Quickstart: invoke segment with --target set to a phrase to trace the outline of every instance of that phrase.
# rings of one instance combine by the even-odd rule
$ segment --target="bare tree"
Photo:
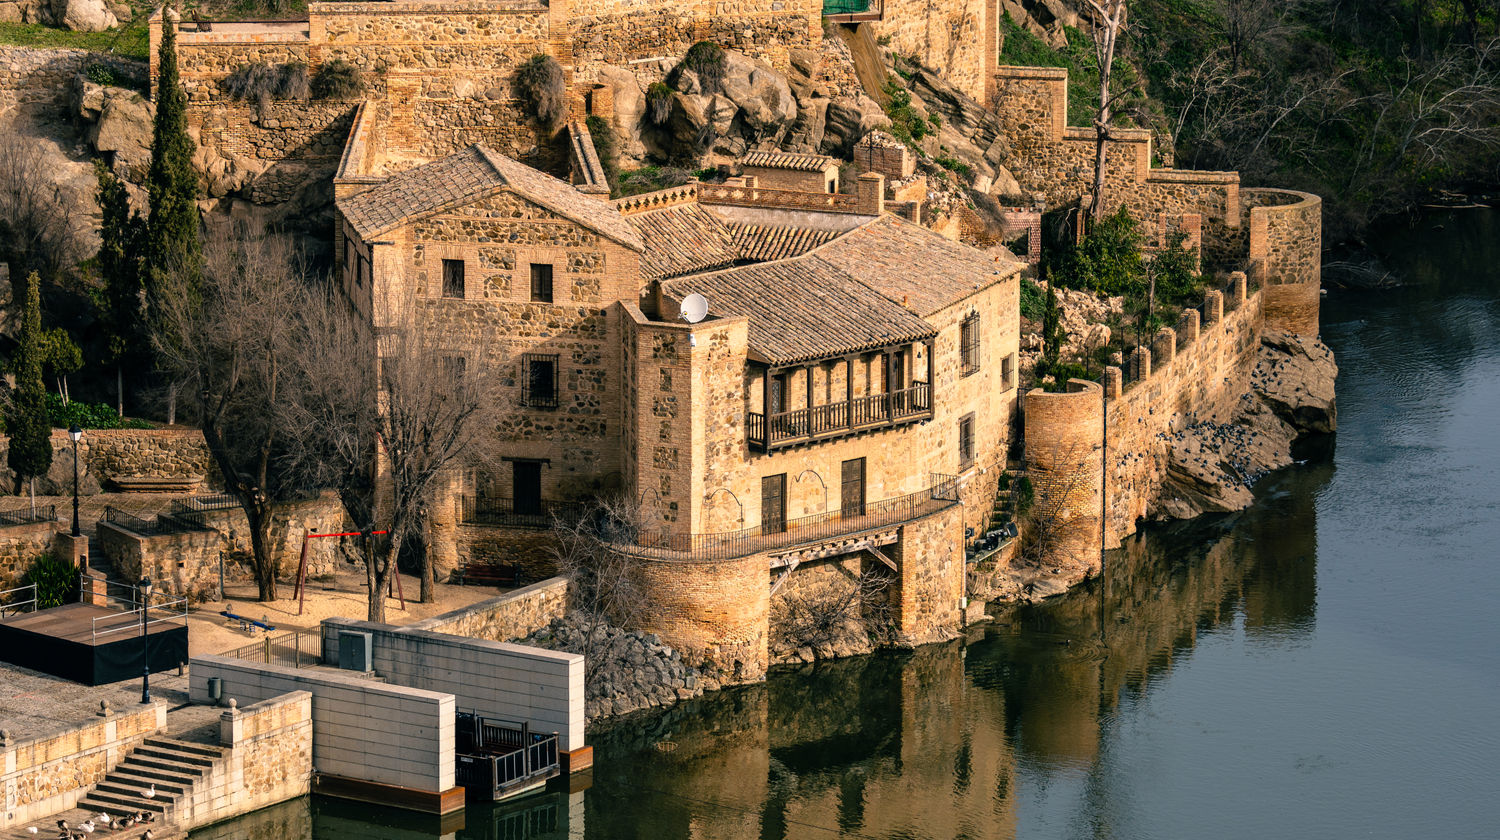
[[[1118,38],[1125,24],[1126,0],[1086,0],[1095,15],[1093,23],[1093,37],[1099,74],[1099,104],[1094,120],[1096,135],[1095,169],[1090,216],[1091,222],[1101,221],[1105,215],[1103,198],[1108,144],[1114,103],[1111,90],[1111,79]]]
[[[857,647],[892,639],[895,627],[894,612],[890,600],[891,576],[882,568],[869,568],[856,574],[839,564],[840,577],[822,576],[812,582],[786,586],[771,601],[771,646],[773,655],[787,656],[808,648],[816,660],[826,658],[846,646]]]
[[[556,540],[552,551],[559,573],[569,578],[570,619],[582,629],[586,682],[591,682],[600,669],[616,655],[616,647],[629,641],[624,635],[607,633],[609,626],[632,628],[645,614],[647,597],[636,568],[639,561],[628,549],[638,543],[641,535],[660,527],[659,518],[645,505],[629,497],[617,496],[594,500],[578,518],[554,518],[553,528]]]
[[[1028,475],[1034,494],[1025,512],[1018,511],[1021,544],[1017,555],[1021,563],[1029,566],[1080,567],[1098,563],[1097,548],[1101,514],[1097,492],[1101,466],[1097,448],[1079,444],[1051,446],[1027,450]]]
[[[373,530],[388,531],[366,556],[370,620],[384,621],[384,597],[404,542],[419,537],[434,494],[445,474],[483,461],[482,437],[499,402],[491,373],[482,362],[444,344],[444,335],[423,323],[419,300],[396,309],[396,324],[374,329],[335,291],[312,300],[302,321],[300,348],[293,361],[303,387],[280,407],[283,425],[295,443],[289,447],[283,468],[303,483],[337,488],[350,515]],[[436,599],[431,554],[424,551],[420,573],[422,602]]]
[[[262,602],[276,599],[276,569],[270,552],[269,532],[275,507],[306,489],[274,465],[289,443],[274,408],[297,391],[296,370],[288,363],[299,338],[298,320],[310,301],[300,256],[287,240],[276,237],[256,237],[224,231],[205,242],[198,282],[170,284],[175,291],[163,296],[155,318],[153,340],[165,370],[195,394],[204,440],[229,489],[247,516],[251,540],[252,564]]]
[[[52,178],[55,168],[44,155],[42,140],[7,131],[0,140],[0,260],[8,265],[13,288],[23,291],[11,297],[16,301],[24,300],[24,282],[29,273],[36,271],[44,282],[55,280],[82,257],[82,241],[77,221],[72,216],[78,198]]]

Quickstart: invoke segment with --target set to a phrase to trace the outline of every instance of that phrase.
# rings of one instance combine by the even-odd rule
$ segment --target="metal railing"
[[[132,610],[96,617],[91,620],[91,636],[95,645],[101,637],[131,632],[138,633],[158,624],[171,624],[185,626],[188,610],[186,597],[164,603],[151,605],[143,625],[140,615],[143,610],[139,607]],[[122,620],[122,616],[131,616],[130,621]]]
[[[545,734],[531,732],[529,725],[485,718],[472,713],[459,712],[457,716],[455,773],[458,784],[467,787],[485,788],[498,795],[537,779],[555,774],[560,765],[557,733]]]
[[[47,505],[42,507],[20,509],[0,512],[0,527],[16,526],[56,521],[55,505]]]
[[[196,517],[176,515],[164,512],[151,519],[143,519],[108,505],[105,509],[105,521],[141,536],[155,536],[209,530],[213,529],[196,520]]]
[[[223,656],[250,662],[294,668],[311,667],[322,663],[322,641],[320,633],[316,631],[299,632],[292,631],[273,636],[267,634],[261,640],[221,654]]]
[[[849,512],[840,510],[772,523],[732,532],[704,534],[673,534],[658,532],[644,532],[637,535],[635,545],[640,548],[658,549],[686,554],[689,559],[731,559],[770,549],[822,541],[852,533],[879,528],[920,518],[959,502],[959,481],[956,475],[933,474],[928,488],[911,494],[866,504]]]
[[[8,613],[17,614],[24,612],[34,612],[37,608],[36,584],[27,584],[22,586],[0,591],[0,618],[5,617]],[[27,593],[30,596],[23,600],[23,593]]]
[[[465,495],[459,497],[459,520],[462,524],[540,529],[550,529],[556,519],[575,519],[583,515],[587,506],[586,502],[539,500],[531,504],[524,502],[518,505],[514,499],[504,497]]]
[[[204,494],[173,501],[169,509],[169,513],[180,516],[198,514],[211,511],[236,508],[240,506],[240,502],[238,498],[230,494]]]
[[[916,381],[909,388],[771,414],[768,440],[765,414],[753,412],[747,414],[747,438],[750,445],[763,451],[781,445],[788,445],[843,435],[931,416],[931,387],[926,382]]]

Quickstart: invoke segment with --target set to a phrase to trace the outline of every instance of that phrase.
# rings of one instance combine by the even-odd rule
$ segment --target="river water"
[[[470,807],[458,838],[1029,838],[1492,838],[1500,835],[1500,651],[1494,635],[1500,596],[1500,212],[1453,211],[1384,232],[1382,256],[1411,282],[1395,291],[1332,294],[1325,299],[1323,335],[1340,362],[1338,436],[1301,447],[1302,462],[1261,482],[1256,507],[1239,515],[1149,531],[1109,557],[1103,580],[1044,605],[1015,610],[959,642],[774,674],[765,684],[720,693],[595,734],[596,764],[587,790],[555,791],[499,808]],[[429,821],[343,803],[301,800],[224,827],[223,836],[422,837],[441,830]]]

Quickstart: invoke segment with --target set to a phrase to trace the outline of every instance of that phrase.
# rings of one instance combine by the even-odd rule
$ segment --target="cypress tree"
[[[117,410],[123,417],[123,368],[145,356],[146,340],[142,332],[144,283],[141,255],[144,223],[139,214],[131,212],[126,188],[102,163],[96,162],[96,175],[98,179],[98,202],[102,211],[101,243],[98,258],[103,284],[98,300],[101,323],[106,334],[108,358],[115,363],[117,370]]]
[[[16,492],[20,494],[24,481],[46,474],[51,465],[52,451],[50,439],[51,425],[47,409],[42,372],[42,334],[40,304],[40,276],[33,271],[26,279],[26,297],[21,313],[17,348],[12,360],[12,369],[16,380],[6,418],[7,431],[9,435],[8,465],[16,474]]]
[[[195,148],[186,130],[186,96],[181,86],[175,46],[175,23],[167,12],[164,17],[158,60],[158,76],[151,159],[147,183],[149,202],[145,256],[149,294],[159,300],[171,275],[180,269],[187,278],[195,275],[201,252],[198,211],[196,204],[198,180],[191,163]]]

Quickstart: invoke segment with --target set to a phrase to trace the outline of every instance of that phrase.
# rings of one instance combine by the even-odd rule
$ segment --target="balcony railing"
[[[750,412],[747,417],[747,435],[750,446],[763,452],[775,449],[882,427],[928,419],[932,415],[931,390],[928,383],[917,381],[909,388],[806,408],[772,414],[768,440],[765,414]]]
[[[587,504],[582,502],[542,500],[518,502],[514,499],[501,497],[464,495],[459,498],[459,522],[468,525],[544,529],[553,527],[555,519],[573,519],[582,515]]]
[[[959,499],[958,478],[950,475],[932,474],[929,488],[899,497],[868,503],[852,511],[833,511],[790,520],[768,527],[764,525],[732,532],[698,534],[640,533],[635,541],[638,547],[684,553],[691,559],[730,559],[772,549],[824,541],[844,535],[890,526],[923,517],[957,503]]]

